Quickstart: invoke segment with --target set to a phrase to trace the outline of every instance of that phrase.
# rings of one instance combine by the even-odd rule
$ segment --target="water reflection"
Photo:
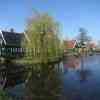
[[[16,64],[10,61],[7,61],[7,62],[0,64],[0,85],[5,88],[10,87],[12,87],[16,85],[17,84],[19,84],[25,81],[25,66]],[[6,84],[1,84],[4,83]]]
[[[73,56],[70,56],[66,58],[63,63],[64,63],[65,70],[66,69],[75,69],[79,68],[79,59],[77,57]]]
[[[92,75],[90,70],[78,70],[77,72],[78,76],[78,80],[80,80],[80,82],[84,82],[89,80],[91,78],[91,74]]]
[[[28,80],[26,84],[25,85],[24,83],[25,87],[21,93],[23,93],[25,92],[24,96],[25,96],[24,100],[68,100],[99,100],[100,98],[100,96],[97,94],[100,94],[100,78],[99,80],[100,69],[99,59],[96,59],[96,57],[97,56],[84,58],[84,65],[85,66],[81,67],[81,59],[73,56],[70,56],[64,60],[63,65],[61,64],[48,64],[50,65],[45,64],[39,65],[40,64],[32,65],[24,65],[26,66],[17,65],[11,62],[5,65],[8,71],[7,74],[8,75],[10,71],[12,72],[14,71],[15,73],[15,68],[17,68],[17,69],[25,67],[30,68],[29,72],[27,76],[30,74],[30,77],[27,78]],[[59,72],[57,70],[61,71],[59,70],[60,66],[62,70],[63,67],[61,66],[64,66],[64,72],[66,69],[66,72],[62,74],[59,74]],[[11,91],[10,94],[15,92],[16,90],[19,94],[18,90],[14,89],[12,93]],[[19,90],[20,91],[22,90],[20,90],[23,85],[22,84]],[[97,95],[99,99],[96,99],[96,97]],[[17,79],[18,80],[20,79],[18,79],[21,74],[20,74]],[[11,78],[14,80],[15,80],[15,78]],[[19,87],[18,85],[17,88]],[[99,58],[98,56],[97,58]],[[93,99],[94,97],[95,99]],[[14,77],[14,74],[13,75]]]
[[[100,73],[100,63],[98,63],[99,61],[100,56],[96,56],[97,55],[93,56],[89,56],[83,58],[82,62],[80,58],[75,58],[74,56],[73,59],[71,57],[72,60],[75,60],[73,61],[69,61],[72,62],[71,64],[76,65],[78,64],[74,64],[72,63],[78,61],[79,61],[78,67],[76,66],[75,65],[73,69],[72,65],[70,68],[70,62],[69,64],[68,58],[64,61],[64,65],[65,71],[67,68],[67,72],[61,77],[63,77],[62,80],[62,84],[63,88],[62,88],[61,92],[64,98],[64,100],[66,99],[71,100],[98,100],[100,99],[100,95],[97,94],[100,94],[100,81],[99,77]],[[71,69],[73,70],[68,70]],[[79,60],[76,60],[77,59]]]
[[[30,64],[24,65],[19,65],[14,63],[9,60],[7,60],[1,65],[0,66],[0,77],[4,77],[5,78],[6,76],[6,82],[4,87],[8,92],[9,96],[13,96],[15,98],[20,98],[24,97],[24,100],[34,100],[32,99],[39,100],[48,100],[46,99],[51,100],[58,100],[59,96],[60,86],[59,69],[60,64],[56,65],[58,64],[40,64],[42,65],[38,64],[34,65],[32,64],[28,65]],[[1,74],[1,72],[5,72],[5,74]]]
[[[56,66],[52,65],[42,64],[43,65],[38,65],[32,66],[33,68],[32,72],[30,73],[32,73],[30,77],[26,86],[26,95],[25,100],[34,100],[32,99],[37,100],[58,100],[59,95],[59,91],[60,81],[58,76],[60,75],[56,72],[54,67]],[[36,67],[35,69],[34,71],[34,67]]]
[[[64,65],[65,71],[71,69],[73,69],[74,72],[76,69],[77,76],[79,81],[80,79],[81,82],[89,79],[89,76],[91,76],[91,71],[87,69],[85,69],[84,63],[85,65],[84,58],[82,57],[79,58],[74,56],[71,56],[67,57],[64,61]]]

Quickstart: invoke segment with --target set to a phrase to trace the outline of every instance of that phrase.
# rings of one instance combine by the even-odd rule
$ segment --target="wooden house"
[[[22,56],[22,55],[24,51],[23,47],[22,49],[21,46],[21,40],[22,42],[23,38],[26,38],[27,39],[25,35],[25,33],[19,33],[15,32],[12,30],[10,31],[0,31],[0,56],[4,57],[15,58],[21,56]]]

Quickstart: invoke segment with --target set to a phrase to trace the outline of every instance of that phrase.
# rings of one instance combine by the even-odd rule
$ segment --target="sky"
[[[60,31],[62,35],[61,37],[65,39],[70,38],[76,37],[77,36],[79,32],[79,28],[83,27],[84,28],[88,31],[88,33],[93,39],[94,40],[100,40],[100,0],[0,0],[0,29],[10,30],[8,29],[13,28],[14,28],[16,32],[23,32],[25,28],[25,25],[27,21],[27,18],[31,16],[33,13],[34,12],[38,11],[41,12],[45,12],[49,13],[49,15],[53,17],[60,25]]]

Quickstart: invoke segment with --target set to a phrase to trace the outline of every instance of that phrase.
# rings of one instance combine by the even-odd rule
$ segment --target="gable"
[[[76,40],[66,40],[65,43],[66,47],[70,49],[70,48],[74,48],[76,44]]]
[[[20,46],[22,40],[24,36],[24,34],[23,33],[19,33],[11,32],[2,31],[2,33],[5,43],[6,46]]]

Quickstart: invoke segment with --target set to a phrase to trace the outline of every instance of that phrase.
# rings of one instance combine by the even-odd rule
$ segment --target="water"
[[[99,100],[100,98],[100,56],[98,55],[93,55],[95,56],[84,57],[84,66],[82,70],[81,65],[81,61],[79,58],[79,63],[75,63],[77,62],[77,59],[73,57],[72,58],[72,63],[69,63],[69,66],[68,64],[68,60],[64,61],[64,73],[63,73],[61,78],[62,82],[62,87],[61,92],[62,96],[64,99],[64,100],[68,99],[69,100]],[[72,66],[74,67],[70,66],[70,65],[74,65]]]
[[[90,56],[84,57],[83,62],[84,62],[84,66],[82,67],[81,59],[71,56],[66,59],[59,64],[53,65],[53,68],[55,65],[55,70],[60,72],[60,74],[56,77],[59,77],[60,81],[57,81],[58,78],[57,78],[52,75],[55,75],[53,70],[52,74],[50,74],[50,70],[46,71],[47,69],[44,72],[40,73],[40,74],[34,73],[34,79],[35,75],[36,74],[36,78],[38,74],[40,75],[40,77],[38,77],[38,80],[35,79],[34,83],[33,81],[34,86],[37,81],[35,88],[37,92],[39,95],[44,94],[42,95],[46,95],[46,98],[42,100],[47,100],[47,97],[50,100],[99,100],[100,98],[100,55],[92,55],[94,56]],[[18,87],[18,85],[13,88],[10,88],[9,93],[14,95],[15,96],[24,95],[21,93],[24,93],[26,88],[25,85],[21,84],[20,86],[20,83]],[[59,99],[55,97],[50,99],[51,93],[51,91],[53,91],[52,93],[59,93],[60,97],[59,95]],[[44,81],[47,80],[48,80],[42,89],[41,85],[42,86],[44,85],[39,84],[38,82],[42,82],[44,84]],[[55,87],[58,88],[60,87],[60,89],[56,90],[58,89],[55,90]],[[49,78],[46,78],[50,76],[50,80],[47,79]],[[46,92],[45,93],[44,87],[46,88]],[[38,93],[39,90],[43,91]],[[54,82],[60,82],[58,83],[54,84],[56,83]],[[43,74],[43,76],[41,76],[41,75]],[[37,87],[39,87],[40,85],[40,88]],[[44,77],[45,74],[45,78]],[[59,90],[59,92],[57,91]],[[37,98],[36,100],[38,100]],[[37,69],[37,66],[36,67]],[[18,94],[19,93],[21,94]]]

